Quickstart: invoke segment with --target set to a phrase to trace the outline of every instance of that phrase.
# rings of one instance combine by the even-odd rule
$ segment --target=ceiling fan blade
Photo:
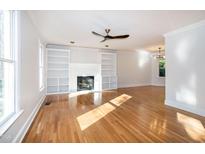
[[[130,36],[128,35],[119,35],[117,36],[111,36],[111,39],[119,39],[128,38]]]
[[[91,32],[95,35],[96,35],[104,37],[104,36],[93,31]]]
[[[105,37],[104,39],[99,42],[105,42],[107,39]]]

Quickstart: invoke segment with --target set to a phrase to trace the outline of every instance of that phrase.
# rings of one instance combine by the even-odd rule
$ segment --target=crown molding
[[[191,30],[202,26],[205,26],[205,20],[200,20],[202,21],[186,26],[185,26],[181,28],[175,30],[167,33],[163,35],[165,36],[163,37],[166,37],[176,34]]]

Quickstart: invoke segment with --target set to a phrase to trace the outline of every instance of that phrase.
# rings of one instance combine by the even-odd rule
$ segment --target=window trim
[[[3,62],[13,63],[14,71],[14,103],[13,101],[14,112],[13,112],[10,114],[3,120],[2,121],[0,125],[0,137],[8,130],[17,119],[25,111],[21,110],[20,111],[19,100],[19,88],[20,82],[19,78],[20,58],[19,60],[20,56],[19,50],[20,48],[20,12],[18,11],[11,11],[11,25],[12,23],[11,30],[11,36],[12,34],[11,45],[12,55],[11,59],[1,58],[0,59]]]
[[[17,112],[16,113],[11,115],[11,116],[6,119],[5,118],[6,122],[4,122],[0,128],[0,137],[7,131],[18,118],[19,117],[23,114],[24,110],[21,110]]]

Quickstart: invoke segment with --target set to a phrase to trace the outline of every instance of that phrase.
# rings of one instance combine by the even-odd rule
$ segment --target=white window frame
[[[20,62],[19,58],[19,33],[19,28],[20,22],[19,24],[20,16],[20,12],[18,11],[11,11],[11,36],[11,49],[12,55],[11,59],[1,58],[0,57],[0,61],[4,62],[13,63],[14,74],[13,79],[13,89],[14,87],[13,96],[14,96],[13,101],[14,112],[13,112],[3,120],[2,121],[0,124],[0,138],[8,129],[16,120],[23,112],[23,110],[20,110],[18,102],[19,102],[19,91],[18,93],[19,87],[19,81],[20,83],[19,76],[19,66]]]
[[[40,40],[39,42],[39,89],[40,91],[44,90],[45,87],[44,82],[44,47],[42,43],[41,42]]]

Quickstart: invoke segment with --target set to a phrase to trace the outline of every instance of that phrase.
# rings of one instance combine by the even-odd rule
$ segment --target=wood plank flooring
[[[164,105],[164,87],[146,86],[144,87],[140,87],[126,88],[101,92],[90,93],[86,92],[82,92],[60,95],[51,95],[46,98],[47,105],[42,106],[33,123],[22,142],[102,142],[171,142],[205,142],[205,117],[203,117]]]

